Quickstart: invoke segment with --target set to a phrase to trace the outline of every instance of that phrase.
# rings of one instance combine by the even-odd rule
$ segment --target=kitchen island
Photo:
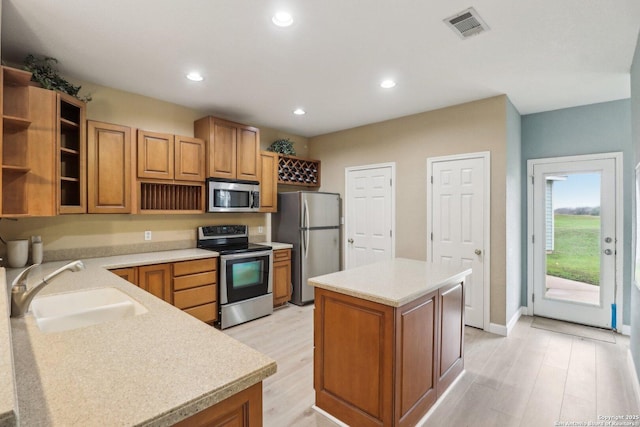
[[[316,277],[309,279],[309,284],[315,288],[314,335],[314,384],[317,407],[348,425],[367,426],[414,426],[421,420],[435,402],[464,370],[464,281],[472,269],[454,268],[408,259],[397,258],[392,260]]]
[[[3,425],[91,426],[118,425],[168,426],[181,422],[194,423],[197,416],[217,417],[220,412],[237,416],[252,426],[262,426],[262,381],[277,371],[275,361],[109,272],[108,268],[216,257],[216,252],[192,249],[89,259],[84,260],[87,269],[74,273],[65,273],[51,282],[35,297],[94,288],[109,287],[122,291],[145,307],[147,312],[131,317],[66,331],[46,333],[40,330],[32,315],[7,321],[0,330],[9,329],[13,346],[13,365],[9,371],[0,362],[0,375],[15,379],[15,389],[1,401]],[[56,262],[36,267],[29,276],[29,287],[64,263]],[[6,286],[17,271],[8,271]],[[4,293],[0,298],[0,307],[7,304]],[[5,283],[3,273],[0,282]]]

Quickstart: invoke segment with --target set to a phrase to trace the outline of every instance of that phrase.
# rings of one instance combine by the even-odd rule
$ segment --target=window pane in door
[[[545,298],[569,301],[580,303],[598,305],[600,301],[601,253],[600,203],[601,173],[569,173],[571,174],[545,175],[545,232],[546,264],[546,285]]]

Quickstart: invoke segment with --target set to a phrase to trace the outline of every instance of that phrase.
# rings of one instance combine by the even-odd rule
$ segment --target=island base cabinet
[[[434,291],[400,307],[393,307],[319,288],[315,288],[314,334],[314,384],[317,406],[347,424],[361,426],[414,426],[428,411],[438,398],[463,370],[464,303],[462,282]]]
[[[258,427],[263,426],[262,413],[262,381],[250,387],[190,417],[175,424],[175,427]]]
[[[440,320],[441,328],[439,339],[438,381],[437,385],[438,393],[438,398],[451,385],[464,369],[464,309],[465,305],[464,301],[464,288],[462,283],[448,286],[439,290]]]
[[[394,313],[392,307],[316,288],[315,293],[314,328],[314,386],[316,393],[316,405],[348,425],[366,427],[371,426],[392,425],[393,381]]]

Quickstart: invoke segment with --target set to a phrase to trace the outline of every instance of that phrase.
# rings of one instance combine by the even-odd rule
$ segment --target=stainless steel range
[[[197,247],[219,252],[219,308],[218,325],[223,329],[261,317],[271,314],[273,310],[272,283],[272,247],[265,245],[252,244],[248,242],[248,230],[246,225],[199,226]]]

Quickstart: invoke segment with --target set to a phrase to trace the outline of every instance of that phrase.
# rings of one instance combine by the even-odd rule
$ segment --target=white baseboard
[[[633,387],[637,403],[640,402],[640,384],[638,378],[638,374],[632,355],[630,348],[627,351],[627,359],[628,367],[630,371]]]
[[[619,332],[626,336],[630,336],[631,329],[630,325],[626,325],[624,324],[623,323],[621,331],[620,329]]]
[[[490,323],[489,327],[488,332],[498,335],[503,336],[507,336],[507,328],[505,325],[501,325],[493,323]]]
[[[514,314],[506,326],[494,323],[490,323],[489,327],[488,332],[503,336],[508,336],[522,315],[527,315],[527,307],[520,307]]]
[[[507,336],[509,335],[515,326],[517,322],[523,314],[523,310],[527,311],[525,307],[520,307],[514,314],[510,320],[507,325]]]

